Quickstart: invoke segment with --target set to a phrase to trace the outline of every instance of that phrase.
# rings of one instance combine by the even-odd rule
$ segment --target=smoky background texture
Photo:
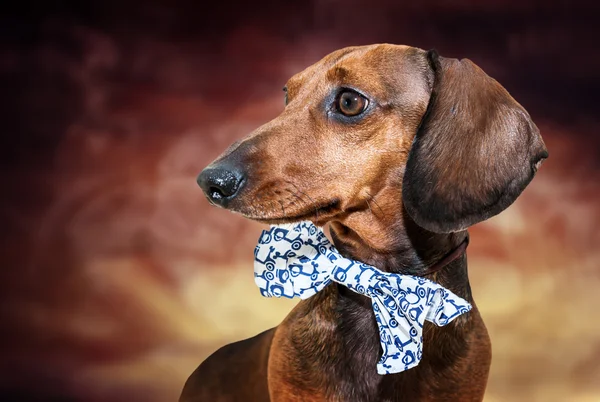
[[[0,399],[19,401],[159,402],[176,400],[187,376],[210,353],[226,343],[250,336],[279,323],[295,302],[261,299],[252,279],[252,252],[262,226],[208,205],[195,182],[197,173],[233,142],[277,115],[283,108],[282,87],[288,78],[333,50],[344,46],[386,42],[436,49],[444,56],[471,59],[502,84],[533,115],[551,154],[521,198],[503,214],[473,228],[468,254],[472,289],[491,336],[494,355],[486,401],[600,401],[600,233],[600,140],[597,97],[600,87],[600,57],[597,51],[599,11],[595,2],[512,1],[508,0],[477,1],[317,0],[294,2],[107,1],[99,2],[23,2],[6,4],[0,20],[0,68],[2,132],[0,148],[2,195],[0,202],[2,266],[0,272]]]

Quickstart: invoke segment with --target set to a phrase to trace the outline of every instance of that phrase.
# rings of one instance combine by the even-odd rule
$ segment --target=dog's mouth
[[[323,225],[336,216],[343,212],[340,207],[341,203],[339,199],[336,198],[329,201],[306,208],[303,212],[291,214],[287,214],[284,210],[279,215],[271,215],[265,214],[264,216],[243,214],[247,218],[263,223],[272,224],[279,224],[292,223],[309,220],[318,225]]]

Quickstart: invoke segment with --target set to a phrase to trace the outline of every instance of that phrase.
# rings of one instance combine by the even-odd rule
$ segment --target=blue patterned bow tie
[[[424,278],[383,272],[371,266],[345,258],[336,250],[321,230],[308,221],[288,227],[273,226],[262,234],[255,250],[255,280],[263,296],[307,299],[334,281],[339,283],[358,293],[370,297],[379,331],[383,354],[377,365],[378,374],[397,373],[417,366],[421,360],[423,347],[422,331],[425,319],[442,327],[460,315],[471,310],[471,304],[439,285]]]

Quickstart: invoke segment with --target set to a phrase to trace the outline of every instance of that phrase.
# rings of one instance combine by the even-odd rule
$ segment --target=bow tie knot
[[[398,373],[418,365],[422,355],[422,332],[425,319],[439,326],[446,325],[455,318],[471,309],[470,304],[443,287],[424,278],[383,272],[374,267],[343,257],[333,246],[322,231],[308,221],[289,228],[272,226],[270,230],[262,233],[255,251],[255,281],[264,297],[309,298],[333,281],[341,284],[358,293],[370,298],[378,327],[383,353],[377,367],[378,374]]]

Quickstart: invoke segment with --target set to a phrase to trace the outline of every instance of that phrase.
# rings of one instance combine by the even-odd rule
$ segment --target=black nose
[[[223,166],[217,166],[215,167],[208,167],[199,174],[197,181],[199,185],[209,200],[218,205],[224,205],[227,201],[232,199],[239,191],[244,178],[243,174],[240,169]]]

